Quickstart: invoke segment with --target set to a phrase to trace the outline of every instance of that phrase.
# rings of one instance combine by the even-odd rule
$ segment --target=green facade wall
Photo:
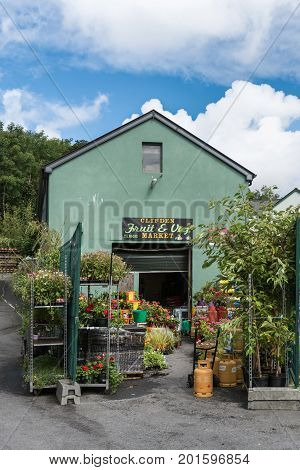
[[[121,240],[121,227],[122,217],[163,217],[194,218],[194,224],[207,223],[214,219],[214,214],[209,214],[207,208],[208,202],[234,193],[240,184],[245,184],[244,176],[218,159],[155,119],[143,123],[58,167],[49,175],[48,211],[49,217],[49,226],[60,231],[65,239],[69,238],[78,222],[83,223],[83,233],[82,248],[84,252],[99,249],[109,249],[112,242]],[[150,190],[151,174],[142,172],[142,142],[155,142],[163,144],[163,174],[153,189]],[[204,270],[201,268],[203,257],[200,250],[193,248],[193,290],[197,290],[207,280],[215,274],[214,268]]]

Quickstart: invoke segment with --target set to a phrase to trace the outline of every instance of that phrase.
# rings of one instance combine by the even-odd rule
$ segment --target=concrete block
[[[285,401],[294,400],[300,400],[300,390],[286,387],[257,387],[248,390],[248,401],[261,400],[280,400],[278,401],[287,400]]]
[[[71,395],[69,396],[65,396],[60,399],[62,400],[58,400],[60,404],[60,405],[64,406],[69,404],[80,405],[80,398],[79,396]]]
[[[300,411],[300,402],[298,401],[288,401],[270,400],[268,401],[249,401],[248,404],[248,409],[251,410],[275,410],[296,411]]]
[[[300,410],[300,390],[292,388],[284,387],[256,387],[258,388],[248,389],[248,409],[257,410]]]
[[[78,383],[74,383],[69,379],[61,379],[57,384],[56,392],[56,396],[58,401],[61,405],[65,405],[69,403],[80,404],[81,389]]]

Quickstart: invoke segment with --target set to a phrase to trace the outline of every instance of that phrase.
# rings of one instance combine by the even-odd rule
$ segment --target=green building
[[[200,250],[190,245],[190,232],[179,228],[213,221],[219,215],[208,210],[209,201],[233,194],[240,184],[251,184],[255,175],[250,171],[157,112],[151,111],[45,166],[43,170],[40,204],[40,218],[62,233],[66,241],[71,235],[79,221],[83,223],[83,234],[82,251],[111,250],[125,258],[134,272],[128,282],[147,299],[158,300],[169,305],[190,305],[193,291],[198,290],[205,281],[211,279],[215,273],[214,268],[202,270],[203,255]]]

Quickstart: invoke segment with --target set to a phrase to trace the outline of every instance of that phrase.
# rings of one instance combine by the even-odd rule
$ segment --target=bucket
[[[145,323],[147,320],[147,311],[143,310],[134,310],[133,313],[134,322],[137,323]]]
[[[189,334],[189,333],[191,329],[191,324],[190,320],[185,320],[187,319],[183,320],[182,319],[181,332],[184,334]]]

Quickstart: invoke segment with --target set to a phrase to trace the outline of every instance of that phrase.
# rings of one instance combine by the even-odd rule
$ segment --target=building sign
[[[184,241],[189,241],[192,237],[192,232],[188,229],[193,223],[193,219],[162,218],[123,218],[122,225],[122,229],[123,239],[130,240],[161,240]]]

